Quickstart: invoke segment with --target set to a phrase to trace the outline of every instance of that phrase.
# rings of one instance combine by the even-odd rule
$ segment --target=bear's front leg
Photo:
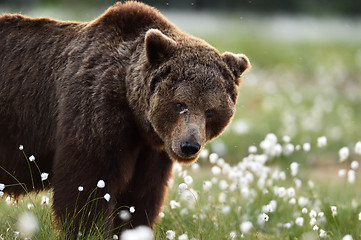
[[[129,182],[135,167],[137,153],[130,151],[122,151],[112,155],[106,153],[106,151],[98,152],[90,152],[80,149],[79,145],[68,141],[68,144],[63,144],[57,148],[53,173],[54,198],[53,205],[56,215],[69,239],[76,239],[78,235],[83,235],[78,239],[83,239],[84,235],[88,234],[90,229],[94,227],[99,222],[97,228],[105,231],[110,230],[114,214],[116,193],[123,191],[124,184]]]
[[[135,212],[131,213],[131,217],[128,222],[123,221],[118,215],[114,220],[114,232],[118,233],[125,228],[133,228],[140,225],[146,225],[152,227],[160,212],[166,193],[168,186],[168,182],[172,173],[173,162],[169,157],[166,152],[153,149],[149,147],[145,147],[141,151],[137,160],[132,180],[126,189],[117,196],[116,203],[116,207],[117,211],[122,210],[129,210],[129,207],[134,207]]]

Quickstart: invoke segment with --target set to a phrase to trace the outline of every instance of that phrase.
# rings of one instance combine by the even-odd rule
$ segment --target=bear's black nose
[[[190,142],[185,142],[181,143],[181,150],[184,155],[189,156],[195,155],[200,149],[200,145],[198,143]]]

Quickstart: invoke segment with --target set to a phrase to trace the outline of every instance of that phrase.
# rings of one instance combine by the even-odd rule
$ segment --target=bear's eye
[[[175,106],[175,111],[179,113],[183,113],[187,108],[186,104],[182,103],[176,103]]]
[[[215,111],[211,109],[209,109],[205,111],[205,117],[208,119],[212,118],[213,116],[214,118],[215,112]]]

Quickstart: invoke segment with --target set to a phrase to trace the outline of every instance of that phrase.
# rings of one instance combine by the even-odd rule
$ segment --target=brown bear
[[[122,228],[143,225],[152,226],[161,208],[174,161],[190,164],[195,161],[206,142],[219,135],[233,117],[242,73],[251,65],[244,54],[220,53],[204,41],[182,32],[155,9],[139,2],[116,3],[103,14],[92,22],[65,22],[42,18],[31,18],[20,15],[4,14],[0,20],[0,183],[5,184],[5,192],[15,195],[44,188],[37,167],[32,163],[27,163],[18,147],[22,144],[28,154],[34,154],[39,170],[49,173],[49,181],[54,192],[53,207],[57,219],[77,234],[81,224],[87,230],[99,218],[107,219],[109,228],[118,233]],[[135,210],[127,226],[117,214],[118,210],[134,205]],[[106,185],[97,187],[98,180],[103,180]],[[83,191],[78,190],[79,185],[83,187]],[[107,201],[102,197],[107,194]]]

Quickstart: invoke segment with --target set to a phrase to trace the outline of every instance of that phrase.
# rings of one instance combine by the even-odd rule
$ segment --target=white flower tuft
[[[174,240],[176,235],[174,231],[172,230],[167,230],[166,233],[166,238],[169,240]]]
[[[355,146],[355,153],[359,155],[361,155],[361,141],[358,141]]]
[[[248,221],[245,221],[241,223],[240,228],[241,232],[245,234],[249,232],[253,227],[253,226],[252,222]]]
[[[23,237],[31,238],[39,229],[39,225],[37,217],[32,213],[30,212],[24,212],[19,216],[17,224],[17,229]]]
[[[322,136],[321,138],[320,136],[317,140],[317,146],[321,148],[321,147],[325,147],[327,144],[327,140],[326,136]]]
[[[104,195],[104,199],[108,202],[109,202],[111,197],[109,193],[107,193]]]
[[[29,158],[30,163],[31,162],[35,161],[35,156],[33,155],[32,154]]]
[[[178,237],[178,240],[188,240],[189,239],[187,234],[185,233],[181,235]]]
[[[339,151],[339,156],[340,162],[344,162],[349,156],[349,148],[347,147],[342,147]]]
[[[119,216],[121,220],[126,222],[130,220],[131,218],[131,213],[127,210],[122,210],[119,212]]]
[[[42,173],[41,174],[41,181],[44,181],[48,179],[49,174],[44,172]]]
[[[344,240],[353,240],[353,239],[352,235],[346,234],[348,235],[346,235],[341,239]]]
[[[153,240],[153,233],[152,229],[146,226],[139,226],[133,229],[125,230],[121,235],[121,240]]]
[[[129,209],[130,213],[135,213],[135,211],[136,211],[134,206],[131,206]]]
[[[105,182],[103,180],[99,180],[97,184],[97,187],[100,188],[104,188],[105,186]]]

